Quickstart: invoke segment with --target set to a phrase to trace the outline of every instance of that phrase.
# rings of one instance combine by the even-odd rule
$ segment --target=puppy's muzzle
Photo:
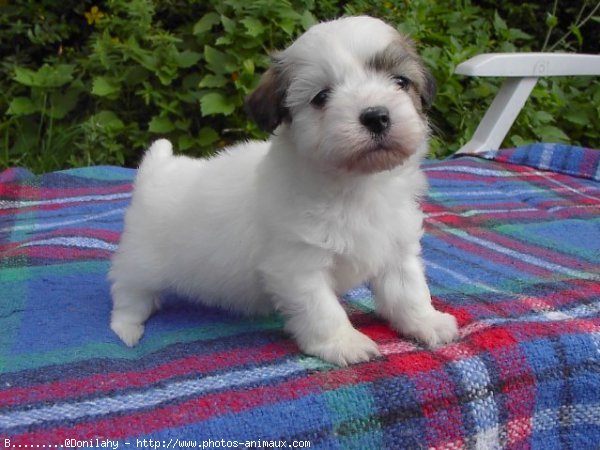
[[[380,106],[373,107],[369,107],[362,110],[359,117],[360,123],[366,127],[369,131],[375,135],[382,135],[390,126],[390,116],[389,111],[386,107]]]

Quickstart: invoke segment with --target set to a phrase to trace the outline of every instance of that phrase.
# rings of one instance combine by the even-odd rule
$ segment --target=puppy
[[[269,142],[249,142],[226,149],[214,158],[201,160],[172,155],[171,143],[163,139],[154,143],[144,157],[135,180],[133,198],[125,218],[125,229],[110,272],[113,301],[111,328],[129,347],[135,345],[143,335],[145,321],[158,308],[160,291],[169,289],[201,302],[251,314],[278,310],[285,320],[285,329],[293,336],[302,351],[341,366],[368,360],[379,355],[377,346],[370,338],[353,328],[337,296],[365,281],[371,285],[378,313],[401,333],[433,347],[451,341],[458,335],[455,317],[436,310],[432,305],[420,255],[423,215],[417,201],[426,191],[426,180],[418,166],[426,153],[429,130],[424,110],[433,100],[435,85],[410,40],[377,18],[349,17],[315,25],[285,50],[273,56],[271,66],[247,101],[247,110],[260,127],[273,134]]]

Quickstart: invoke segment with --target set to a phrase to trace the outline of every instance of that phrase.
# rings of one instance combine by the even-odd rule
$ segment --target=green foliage
[[[469,79],[453,75],[455,65],[478,53],[494,51],[539,50],[543,47],[574,50],[588,44],[586,23],[597,23],[597,13],[585,2],[570,2],[573,20],[558,16],[556,4],[547,6],[548,10],[509,3],[498,10],[494,3],[444,0],[435,3],[424,0],[376,2],[360,0],[345,2],[304,0],[108,0],[104,2],[0,0],[0,54],[6,55],[0,66],[0,166],[22,165],[38,172],[68,167],[95,164],[135,165],[142,151],[158,136],[172,139],[178,150],[195,155],[208,155],[220,147],[239,140],[266,137],[244,116],[243,101],[269,63],[268,51],[284,47],[317,20],[348,14],[370,14],[383,18],[414,37],[440,88],[431,113],[436,133],[432,143],[432,154],[442,157],[457,149],[470,136],[502,80],[492,79]],[[540,81],[505,146],[530,141],[567,141],[600,148],[600,85],[597,80],[583,78],[547,79]],[[540,32],[525,25],[533,14],[546,24]],[[512,24],[508,17],[519,17],[518,26]]]
[[[21,164],[39,171],[98,163],[135,165],[141,152],[152,140],[162,135],[174,141],[179,150],[205,155],[230,142],[253,137],[265,137],[246,118],[242,110],[243,101],[269,63],[268,50],[283,46],[316,21],[310,11],[314,6],[312,0],[275,1],[263,0],[249,2],[241,0],[198,1],[109,0],[100,7],[67,1],[59,2],[22,2],[0,6],[1,51],[12,56],[4,60],[0,68],[0,110],[6,113],[0,124],[1,141],[0,166]],[[68,17],[63,11],[74,10]]]

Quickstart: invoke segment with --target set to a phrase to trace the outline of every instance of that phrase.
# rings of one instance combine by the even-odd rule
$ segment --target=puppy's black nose
[[[370,131],[375,134],[381,134],[389,128],[390,122],[389,110],[386,107],[380,106],[370,107],[364,109],[361,113],[359,117],[360,122]]]

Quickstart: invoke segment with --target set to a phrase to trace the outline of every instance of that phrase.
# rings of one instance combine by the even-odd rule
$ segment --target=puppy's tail
[[[159,161],[163,161],[169,158],[173,155],[173,150],[172,145],[170,141],[166,139],[159,139],[153,143],[146,153],[144,160],[149,159]]]
[[[161,139],[154,142],[146,152],[142,160],[138,170],[137,179],[138,183],[148,177],[153,177],[156,173],[164,169],[168,162],[173,156],[172,143],[166,139]]]

